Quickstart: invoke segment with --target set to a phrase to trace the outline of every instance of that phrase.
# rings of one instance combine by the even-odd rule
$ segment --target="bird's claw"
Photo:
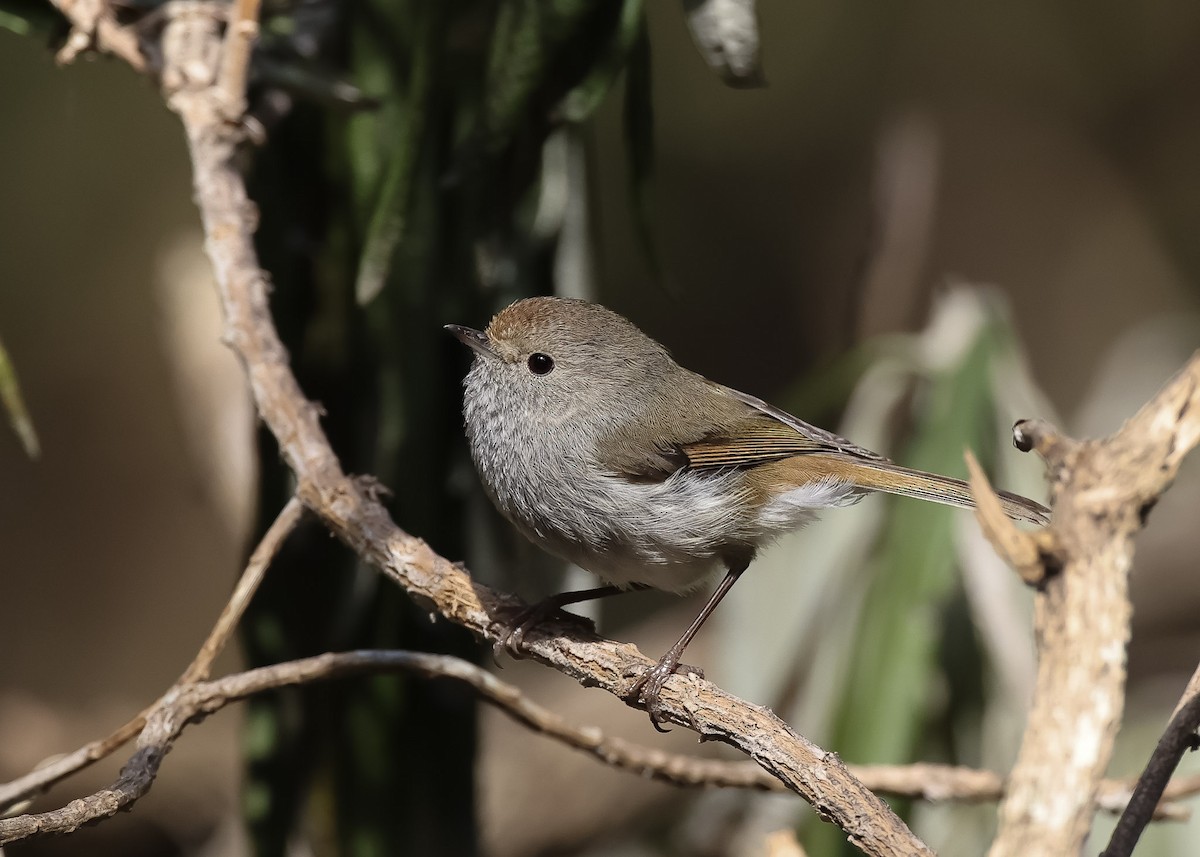
[[[522,622],[495,641],[492,647],[493,660],[502,668],[500,661],[501,655],[507,655],[516,660],[523,659],[526,655],[524,648],[524,637],[526,625]]]
[[[500,657],[505,654],[516,660],[524,659],[526,655],[525,646],[525,636],[527,632],[547,619],[558,609],[556,605],[550,605],[539,603],[524,609],[515,617],[509,630],[493,643],[492,650],[493,659],[498,667],[503,668],[500,662]]]
[[[627,702],[642,704],[647,712],[654,727],[660,733],[670,732],[661,725],[667,718],[668,713],[661,699],[661,692],[667,681],[674,675],[689,675],[704,678],[703,669],[679,663],[678,657],[669,652],[654,666],[646,670],[638,677],[624,697]]]
[[[516,659],[526,658],[525,637],[528,632],[560,612],[567,605],[615,595],[624,590],[611,584],[593,589],[567,592],[547,598],[523,609],[517,613],[508,627],[493,644],[493,658],[498,661],[501,654],[507,654]],[[584,618],[571,613],[561,613],[562,617],[581,623],[592,624]],[[635,584],[631,588],[646,588]]]
[[[501,656],[506,653],[507,649],[506,647],[508,635],[495,641],[491,648],[492,660],[497,669],[504,669],[504,665],[502,662]]]

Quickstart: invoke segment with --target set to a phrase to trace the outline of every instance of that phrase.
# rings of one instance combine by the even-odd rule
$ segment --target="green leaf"
[[[581,122],[589,118],[604,100],[622,71],[635,53],[644,53],[647,77],[637,83],[649,92],[648,67],[648,44],[646,33],[643,0],[624,0],[619,19],[612,37],[602,51],[583,80],[565,96],[560,106],[560,113],[566,121]]]
[[[531,110],[548,90],[562,83],[562,76],[577,73],[562,66],[565,58],[571,66],[580,58],[587,58],[590,71],[583,76],[588,95],[581,95],[575,110],[583,115],[595,107],[591,101],[604,79],[616,76],[611,70],[598,68],[595,61],[598,13],[607,12],[602,4],[578,0],[509,0],[500,7],[490,47],[480,125],[474,143],[487,155],[496,154],[509,145],[523,125],[527,126],[532,118]],[[641,17],[641,0],[626,0],[617,29],[619,35],[609,43],[619,45],[624,38],[631,44],[637,31],[628,19]],[[567,78],[567,87],[575,82]]]
[[[0,341],[0,400],[8,414],[10,423],[19,438],[26,453],[32,459],[37,459],[40,455],[40,446],[37,435],[22,396],[16,372],[2,341]]]
[[[438,4],[431,4],[419,17],[417,36],[414,41],[408,92],[399,137],[389,162],[382,189],[371,216],[359,263],[354,295],[360,305],[367,305],[380,293],[387,279],[396,249],[404,239],[409,218],[415,170],[419,161],[432,91],[435,45],[434,36],[439,30]]]
[[[840,722],[841,728],[835,746],[848,760],[885,763],[908,761],[916,743],[920,726],[930,711],[930,691],[938,677],[937,649],[941,631],[940,608],[955,588],[953,510],[927,503],[894,501],[894,509],[881,540],[873,585],[864,610],[861,633]],[[995,341],[990,325],[983,325],[962,360],[930,379],[926,404],[902,463],[912,467],[948,475],[965,476],[962,451],[991,443],[991,407],[988,372]]]
[[[21,36],[48,36],[65,27],[65,19],[48,3],[35,0],[0,0],[0,27]]]

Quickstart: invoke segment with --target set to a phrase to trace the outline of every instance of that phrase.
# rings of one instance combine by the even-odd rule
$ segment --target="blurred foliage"
[[[889,498],[887,515],[868,561],[870,579],[854,622],[857,630],[844,653],[822,652],[844,665],[828,716],[832,729],[827,743],[849,762],[899,764],[923,760],[978,765],[980,748],[960,745],[961,736],[979,736],[987,704],[983,681],[988,668],[966,600],[956,558],[955,511],[942,506]],[[996,393],[992,388],[998,363],[1007,361],[1016,344],[1007,315],[986,292],[962,291],[948,295],[927,331],[918,339],[891,338],[873,349],[881,356],[906,350],[912,373],[911,413],[902,430],[907,439],[893,458],[911,467],[966,478],[963,450],[971,449],[986,466],[995,457]],[[856,854],[839,832],[824,824],[807,829],[806,844],[814,854]],[[908,801],[895,804],[907,816]]]
[[[66,20],[51,6],[41,0],[0,0],[0,27],[22,36],[45,38],[61,37],[67,33]]]
[[[929,670],[938,669],[939,605],[945,605],[954,584],[953,516],[945,508],[923,503],[896,503],[882,536],[874,568],[875,581],[864,606],[863,622],[850,672],[851,679],[838,721],[841,727],[835,744],[846,758],[888,764],[911,759],[931,696]],[[988,371],[995,338],[985,326],[957,364],[927,377],[922,395],[926,399],[913,427],[912,439],[900,457],[909,467],[966,478],[961,451],[970,447],[984,460],[991,458],[994,418],[988,386]]]
[[[556,237],[532,231],[542,172],[542,146],[555,127],[585,121],[613,87],[635,45],[644,44],[642,3],[413,1],[273,9],[291,23],[268,22],[264,52],[275,68],[258,95],[264,105],[283,94],[294,100],[255,160],[252,191],[262,210],[259,249],[276,285],[274,309],[302,386],[328,410],[324,425],[347,470],[372,474],[392,489],[391,508],[398,522],[450,558],[468,555],[464,496],[451,480],[463,458],[459,389],[467,358],[439,329],[448,319],[480,324],[495,308],[519,296],[550,292]],[[254,703],[247,731],[250,766],[245,808],[260,855],[282,855],[299,828],[324,852],[358,855],[409,853],[475,854],[474,701],[458,688],[389,676],[335,688],[308,688]],[[255,664],[332,648],[391,646],[476,655],[465,632],[430,622],[407,598],[315,532],[294,541],[257,601],[248,625],[247,649]],[[314,45],[320,61],[372,104],[371,109],[335,110],[294,86],[271,89],[289,63],[311,66]],[[270,437],[262,437],[264,526],[291,489]],[[636,133],[645,148],[638,169],[648,175],[649,124]]]

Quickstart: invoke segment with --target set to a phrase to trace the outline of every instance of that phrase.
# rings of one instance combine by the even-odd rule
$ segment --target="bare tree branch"
[[[713,786],[785,791],[785,785],[754,763],[700,759],[636,745],[618,738],[607,737],[596,727],[573,725],[556,713],[528,699],[520,691],[476,665],[450,656],[402,651],[365,650],[323,655],[250,670],[211,681],[187,681],[183,679],[148,710],[137,748],[114,784],[57,809],[0,820],[0,846],[42,835],[67,833],[128,808],[150,790],[166,755],[185,728],[225,706],[262,692],[283,687],[366,674],[405,671],[431,678],[448,678],[468,684],[478,695],[527,728],[587,754],[605,764],[671,784],[684,787]],[[934,801],[985,801],[1000,797],[1004,781],[994,773],[952,766],[919,764],[903,766],[859,766],[852,770],[873,789],[888,794]]]
[[[1001,554],[1023,568],[1022,577],[1041,582],[1035,603],[1035,628],[1039,659],[1034,698],[1022,745],[1001,807],[998,833],[990,857],[1078,854],[1090,827],[1101,778],[1109,762],[1124,703],[1125,657],[1131,611],[1127,588],[1135,535],[1143,525],[1146,513],[1170,485],[1186,453],[1200,440],[1200,351],[1169,383],[1115,434],[1103,440],[1074,441],[1041,422],[1017,423],[1013,436],[1020,449],[1036,449],[1046,462],[1053,482],[1054,516],[1049,534],[1032,540],[1018,537],[988,514],[988,487],[977,480],[981,524]]]
[[[224,105],[224,114],[227,121],[239,122],[247,110],[246,91],[251,53],[259,33],[259,22],[260,0],[235,0],[233,12],[222,47],[222,57],[217,87]]]
[[[1200,794],[1200,775],[1189,775],[1172,780],[1164,791],[1158,804],[1153,810],[1153,820],[1184,821],[1192,816],[1189,808],[1175,803],[1175,801]],[[1138,780],[1112,780],[1106,779],[1101,781],[1097,796],[1097,808],[1113,814],[1120,814],[1128,804]]]
[[[92,742],[0,787],[0,815],[9,812],[27,798],[40,794],[56,783],[108,756],[137,736],[145,724],[145,718],[151,709],[147,708],[104,738]]]
[[[873,791],[890,796],[923,800],[929,802],[984,802],[1002,799],[1006,790],[1005,778],[995,772],[964,767],[921,763],[904,765],[849,765],[851,772]],[[1153,819],[1179,821],[1190,818],[1189,809],[1171,801],[1200,793],[1200,777],[1191,777],[1172,782],[1158,805],[1152,807]],[[1135,780],[1102,780],[1096,799],[1096,808],[1114,814],[1122,812],[1129,802]]]
[[[375,500],[365,495],[341,470],[319,427],[316,409],[301,395],[269,316],[265,279],[255,265],[245,212],[252,210],[239,177],[229,163],[233,147],[202,118],[206,107],[182,108],[196,173],[195,186],[227,320],[227,337],[244,362],[261,416],[279,440],[283,456],[298,475],[298,496],[352,549],[442,616],[494,642],[507,632],[506,620],[521,610],[521,601],[476,583],[456,565],[437,555],[424,543],[399,529]],[[801,737],[766,709],[746,703],[701,680],[674,677],[662,695],[667,719],[743,750],[811,803],[823,819],[837,823],[857,846],[869,854],[890,855],[930,853],[886,805],[852,777],[838,758]],[[654,664],[634,648],[583,632],[577,623],[557,622],[544,625],[525,638],[530,655],[587,685],[624,697],[632,680]]]
[[[206,679],[210,676],[212,664],[228,644],[267,570],[291,532],[298,526],[305,512],[303,505],[294,497],[287,502],[252,553],[245,569],[211,631],[194,659],[178,681],[177,685]]]
[[[641,747],[616,738],[607,738],[595,727],[574,727],[559,715],[527,699],[520,691],[475,665],[450,656],[400,651],[371,650],[322,655],[246,671],[212,681],[178,684],[150,709],[136,750],[113,785],[55,810],[0,820],[0,846],[40,835],[69,832],[128,808],[150,789],[165,757],[185,727],[231,703],[271,689],[357,675],[402,670],[433,678],[443,677],[465,682],[485,699],[528,728],[588,754],[607,764],[680,786],[722,786],[783,790],[783,785],[756,765],[694,758]],[[963,770],[939,777],[936,766],[922,766],[907,777],[899,768],[885,769],[881,777],[892,784],[915,783],[921,778],[945,784],[950,778],[965,779]]]

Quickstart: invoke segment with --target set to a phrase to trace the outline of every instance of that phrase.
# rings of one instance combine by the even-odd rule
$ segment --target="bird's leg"
[[[660,693],[667,680],[679,670],[681,659],[686,648],[749,564],[749,559],[730,563],[727,573],[710,597],[700,612],[680,638],[659,660],[657,664],[644,672],[625,695],[626,701],[643,703],[656,730],[660,732],[668,732],[661,725],[664,713],[661,706]],[[685,670],[703,676],[702,672],[689,667]]]
[[[571,604],[608,597],[627,591],[646,589],[645,585],[636,583],[626,588],[608,585],[585,590],[571,591],[553,595],[521,611],[514,620],[510,631],[493,644],[493,656],[498,659],[501,653],[506,652],[512,657],[518,659],[524,657],[524,637],[527,632],[543,622],[560,609]]]

